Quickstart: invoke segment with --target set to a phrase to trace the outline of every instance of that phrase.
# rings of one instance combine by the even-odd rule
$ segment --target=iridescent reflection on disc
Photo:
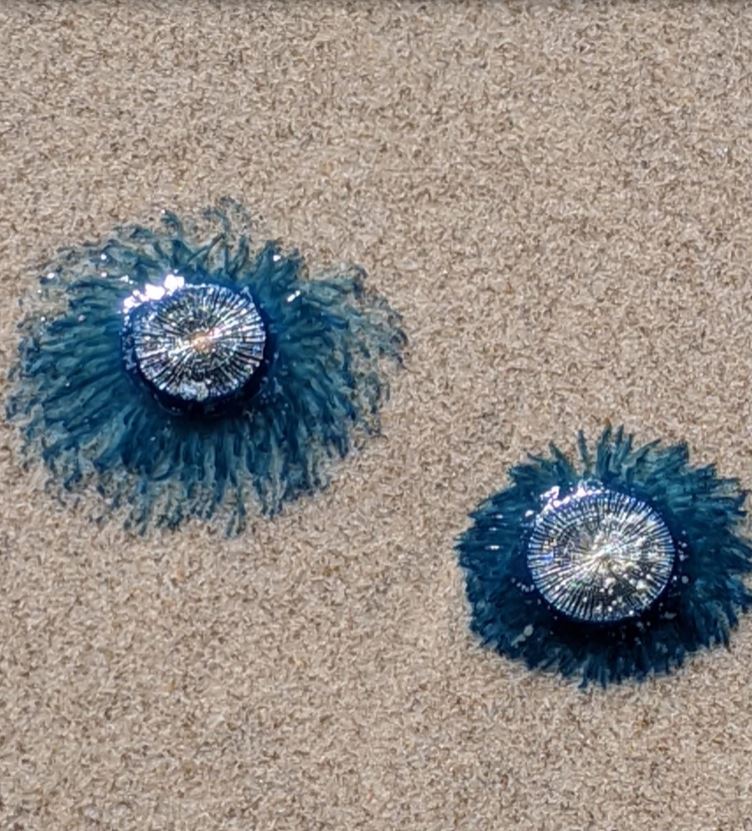
[[[231,397],[246,386],[262,362],[266,337],[263,323],[251,296],[223,286],[210,284],[180,285],[177,290],[165,291],[155,299],[148,297],[129,311],[129,333],[134,361],[141,375],[157,392],[170,398],[186,402],[206,403]]]
[[[593,623],[611,623],[637,616],[653,604],[667,585],[674,565],[675,549],[671,534],[660,516],[645,502],[621,493],[598,486],[589,486],[583,483],[573,492],[563,497],[554,492],[536,519],[528,546],[527,561],[536,587],[553,607],[570,618]]]

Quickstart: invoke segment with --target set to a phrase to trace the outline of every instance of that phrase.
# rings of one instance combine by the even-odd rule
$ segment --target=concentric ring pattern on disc
[[[262,363],[266,336],[264,324],[250,295],[224,286],[211,284],[197,284],[184,286],[157,299],[144,302],[130,312],[128,321],[134,361],[141,376],[160,394],[182,402],[203,404],[231,397],[247,385]]]
[[[528,544],[527,561],[535,586],[552,607],[572,619],[593,623],[613,623],[635,617],[644,612],[657,600],[667,585],[673,570],[676,553],[672,536],[659,514],[647,503],[631,496],[603,487],[583,484],[563,498],[554,492],[536,519]]]

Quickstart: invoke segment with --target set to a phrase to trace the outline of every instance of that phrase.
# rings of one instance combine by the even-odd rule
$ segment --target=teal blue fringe
[[[40,289],[47,311],[24,321],[18,361],[11,374],[13,388],[6,407],[8,418],[21,425],[30,458],[40,455],[63,490],[78,490],[93,480],[111,508],[126,507],[127,524],[142,531],[152,524],[174,527],[191,517],[206,519],[226,511],[229,534],[243,529],[250,504],[265,514],[274,514],[288,501],[327,485],[331,459],[346,456],[358,439],[379,431],[379,410],[389,390],[381,371],[382,358],[400,363],[405,341],[399,317],[383,299],[365,289],[361,269],[310,280],[302,257],[270,241],[255,251],[241,227],[249,220],[240,206],[228,200],[205,214],[219,232],[205,244],[194,243],[195,229],[168,212],[159,230],[136,225],[117,229],[107,241],[64,250],[45,270]],[[169,413],[124,365],[121,352],[122,302],[137,286],[160,281],[168,271],[179,273],[189,283],[215,282],[250,290],[265,322],[269,347],[263,377],[250,399],[218,419]]]
[[[473,524],[457,541],[459,561],[465,572],[472,629],[487,646],[526,665],[579,678],[583,686],[593,682],[602,685],[669,672],[683,664],[687,655],[701,648],[727,643],[741,613],[749,608],[752,597],[742,578],[752,567],[752,549],[740,532],[745,497],[736,480],[719,478],[713,466],[691,467],[687,445],[662,446],[658,441],[636,447],[632,435],[606,429],[591,451],[581,433],[579,437],[579,458],[572,462],[553,444],[548,455],[534,458],[509,470],[510,485],[481,504],[472,515]],[[573,622],[557,614],[536,591],[527,567],[526,547],[533,519],[541,507],[541,496],[557,486],[565,493],[584,480],[593,480],[644,500],[662,516],[672,534],[679,554],[669,587],[659,602],[640,618],[612,627]]]

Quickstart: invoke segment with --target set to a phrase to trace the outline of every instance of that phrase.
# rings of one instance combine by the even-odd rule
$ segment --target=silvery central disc
[[[230,397],[244,388],[262,363],[266,336],[263,323],[251,296],[220,285],[186,285],[155,300],[146,300],[131,313],[130,332],[135,363],[144,379],[163,395],[185,402],[205,403]]]
[[[548,501],[536,519],[528,546],[527,561],[535,586],[553,607],[570,618],[593,623],[611,623],[634,617],[648,609],[665,589],[674,567],[675,547],[670,532],[659,514],[643,501],[606,488],[581,484],[573,493],[560,498],[557,491]]]

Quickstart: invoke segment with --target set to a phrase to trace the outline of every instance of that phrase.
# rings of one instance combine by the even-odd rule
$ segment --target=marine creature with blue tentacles
[[[254,250],[249,237],[250,220],[241,206],[227,199],[203,217],[215,233],[202,243],[198,225],[166,212],[158,229],[137,225],[118,228],[104,241],[65,249],[45,268],[34,310],[21,325],[22,336],[7,406],[7,416],[21,427],[30,459],[39,454],[63,490],[79,490],[92,480],[112,508],[125,506],[128,525],[143,530],[151,524],[174,526],[191,517],[207,519],[225,512],[230,533],[243,529],[251,503],[265,514],[275,514],[287,501],[327,485],[333,458],[344,457],[362,438],[379,430],[379,410],[388,392],[384,363],[400,364],[406,340],[398,316],[383,298],[365,288],[361,269],[354,268],[310,280],[302,256],[271,241]]]
[[[592,451],[580,433],[578,459],[572,460],[552,444],[548,456],[534,456],[509,470],[510,484],[482,503],[472,514],[473,524],[457,541],[458,559],[465,572],[472,627],[483,643],[531,668],[547,669],[602,685],[669,672],[683,664],[687,655],[703,647],[727,643],[740,615],[752,602],[744,577],[752,568],[752,547],[740,531],[745,495],[735,480],[720,478],[712,466],[692,467],[686,445],[664,446],[657,442],[636,446],[632,436],[606,428]]]

